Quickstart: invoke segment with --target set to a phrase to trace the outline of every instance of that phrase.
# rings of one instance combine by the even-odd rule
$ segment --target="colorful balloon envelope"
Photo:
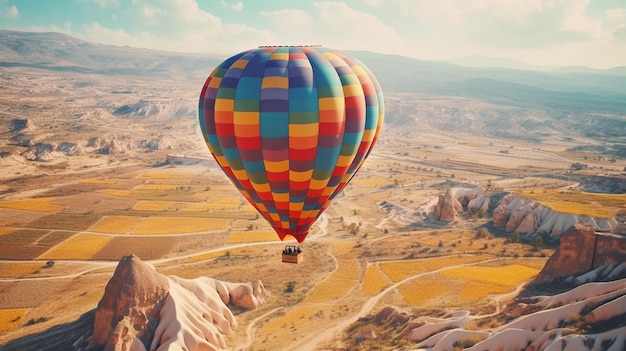
[[[360,61],[337,50],[313,46],[261,47],[243,52],[229,58],[215,68],[204,84],[199,101],[199,119],[204,138],[211,153],[226,174],[244,196],[272,226],[282,241],[289,234],[301,243],[306,237],[313,224],[359,169],[371,151],[381,131],[384,113],[383,95],[376,78]]]

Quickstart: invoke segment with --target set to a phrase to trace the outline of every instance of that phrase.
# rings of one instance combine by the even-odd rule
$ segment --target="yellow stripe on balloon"
[[[362,68],[363,67],[359,65],[358,65],[351,66],[352,69],[357,76],[366,75],[367,75],[367,72]]]
[[[215,104],[215,111],[233,111],[234,109],[234,100],[230,99],[216,99]]]
[[[364,94],[363,89],[361,85],[345,85],[347,86],[343,86],[344,95],[345,97],[358,96],[364,96]]]
[[[259,112],[239,111],[234,111],[233,118],[233,123],[236,125],[258,125],[260,120],[259,116]]]
[[[329,196],[335,191],[336,187],[337,186],[332,186],[334,187],[329,187],[323,190],[322,196]]]
[[[312,190],[320,190],[325,188],[328,184],[329,179],[311,179],[311,181],[309,187]]]
[[[332,60],[340,58],[335,54],[331,52],[326,52],[322,54],[327,58],[327,59]]]
[[[264,161],[264,165],[265,169],[268,173],[277,173],[287,171],[289,168],[289,160],[283,160],[281,161]]]
[[[221,84],[222,78],[216,77],[213,77],[209,83],[209,87],[212,88],[219,88],[220,84]]]
[[[288,60],[289,58],[289,53],[274,52],[270,57],[269,61],[270,60]]]
[[[288,193],[273,193],[272,196],[275,202],[280,203],[284,203],[289,202],[289,198],[290,194]]]
[[[312,170],[301,172],[290,170],[289,174],[289,178],[291,181],[298,182],[303,182],[309,180],[312,176],[313,170]]]
[[[315,136],[319,135],[319,123],[310,123],[306,124],[289,124],[289,137],[308,137]]]
[[[302,211],[304,204],[304,202],[299,202],[293,203],[295,202],[290,202],[289,205],[289,210],[292,211],[298,211],[298,212]]]
[[[318,99],[319,106],[319,110],[339,110],[343,111],[345,107],[345,101],[343,97],[326,97],[322,98]]]
[[[262,83],[262,89],[269,88],[280,88],[287,89],[289,88],[289,84],[288,77],[277,77],[269,76],[271,77],[267,77],[263,78]]]
[[[242,69],[246,67],[249,61],[248,60],[240,59],[239,59],[230,66],[230,68],[238,68]]]
[[[251,181],[251,183],[257,193],[264,192],[271,192],[271,189],[269,184],[267,183],[255,183]]]
[[[373,140],[374,137],[376,133],[376,130],[365,130],[363,134],[362,142],[365,141],[369,141]]]
[[[236,178],[241,181],[245,181],[249,180],[246,172],[245,169],[238,170],[232,169],[233,172]]]
[[[348,156],[342,155],[340,155],[336,163],[336,164],[338,167],[342,167],[349,166],[352,162],[353,161],[355,156],[353,155]]]

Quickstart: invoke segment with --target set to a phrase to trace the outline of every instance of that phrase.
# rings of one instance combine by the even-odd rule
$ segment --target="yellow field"
[[[153,201],[144,200],[136,202],[132,209],[138,211],[167,211],[175,207],[178,203],[170,201]]]
[[[83,233],[79,233],[44,253],[37,259],[63,259],[88,260],[111,240],[111,237],[107,236]]]
[[[388,279],[376,265],[368,265],[366,270],[362,289],[364,293],[371,296],[375,295],[385,288],[391,284],[390,280]]]
[[[123,234],[130,233],[131,231],[137,224],[141,219],[140,217],[126,216],[108,216],[100,219],[99,221],[89,228],[89,231],[105,233],[119,234]]]
[[[23,320],[26,314],[27,310],[23,309],[7,309],[5,310],[0,310],[0,332],[7,332],[16,329],[21,326],[24,322]]]
[[[172,184],[142,184],[137,186],[132,190],[174,190],[180,185]]]
[[[211,203],[223,204],[227,204],[238,205],[241,201],[242,199],[238,196],[215,196],[210,198]]]
[[[10,227],[8,227],[0,226],[0,235],[4,235],[9,234],[15,231],[15,229]]]
[[[599,218],[612,218],[619,209],[626,208],[626,195],[612,194],[605,194],[581,192],[574,192],[544,189],[534,190],[522,191],[517,194],[529,198],[546,206],[557,212],[571,214],[589,216]]]
[[[231,231],[227,241],[227,243],[240,243],[257,242],[272,241],[276,241],[280,240],[278,236],[275,231],[271,230],[254,230],[250,231]]]
[[[336,255],[340,255],[344,253],[349,253],[349,251],[355,247],[356,241],[355,239],[350,239],[348,240],[343,240],[335,244],[333,248],[333,253]]]
[[[511,291],[513,287],[504,285],[492,284],[473,281],[468,281],[457,295],[459,302],[473,302],[478,301],[490,295],[503,294]]]
[[[497,267],[491,266],[474,266],[454,268],[442,271],[441,274],[446,277],[490,284],[501,285],[512,287],[516,286],[536,275],[539,271],[538,269],[518,264]]]
[[[423,305],[434,299],[439,298],[454,287],[450,284],[445,282],[445,279],[431,277],[427,276],[428,277],[421,277],[400,285],[397,289],[403,297],[406,303],[413,305]]]
[[[278,317],[271,320],[265,325],[259,335],[271,335],[275,333],[286,333],[289,329],[302,330],[308,327],[316,315],[323,315],[338,309],[340,305],[336,304],[326,304],[322,306],[316,304],[312,305],[303,305],[291,310],[284,315]]]
[[[49,203],[55,198],[49,197],[45,198],[39,198],[20,200],[12,201],[0,202],[0,207],[21,210],[37,212],[57,212],[62,210],[65,208],[62,206],[56,205]]]
[[[381,270],[394,282],[400,281],[410,276],[455,265],[480,261],[490,258],[489,256],[480,256],[459,256],[441,257],[421,259],[386,262],[381,263],[380,266]]]
[[[34,262],[22,263],[13,262],[9,263],[0,263],[0,277],[5,278],[15,278],[24,276],[35,272],[41,269],[43,264],[40,262]]]
[[[220,257],[225,255],[226,250],[218,250],[220,251],[215,251],[196,255],[189,257],[189,261],[194,262],[196,262],[215,258]]]
[[[93,178],[89,179],[83,179],[79,181],[80,183],[85,184],[117,184],[118,182],[118,180],[114,179],[98,179]]]
[[[132,234],[167,234],[188,233],[201,232],[215,230],[225,230],[230,227],[231,219],[227,218],[206,218],[184,217],[147,217],[142,219],[132,230]]]
[[[98,190],[98,192],[103,194],[120,197],[127,197],[129,196],[131,192],[129,190],[111,189],[101,189],[103,190]]]
[[[304,302],[325,302],[335,300],[344,297],[353,288],[357,285],[360,277],[360,270],[358,261],[355,259],[340,259],[338,268],[325,280],[316,285],[313,291],[305,298]]]

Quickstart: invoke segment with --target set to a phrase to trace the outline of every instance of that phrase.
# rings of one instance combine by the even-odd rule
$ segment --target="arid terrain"
[[[298,265],[280,262],[283,245],[219,169],[204,144],[197,121],[197,98],[204,79],[213,68],[211,59],[193,72],[172,70],[167,54],[140,51],[128,64],[156,55],[148,70],[139,66],[115,70],[94,70],[95,54],[84,54],[84,62],[38,59],[28,52],[19,53],[35,61],[19,63],[2,48],[0,71],[0,343],[2,350],[73,348],[72,344],[92,329],[94,311],[120,258],[132,253],[164,275],[191,278],[205,276],[228,282],[262,281],[270,296],[254,311],[231,306],[238,324],[225,343],[234,350],[418,349],[425,338],[401,338],[402,322],[374,316],[390,306],[405,316],[439,318],[428,337],[443,329],[465,328],[477,333],[459,337],[467,348],[488,337],[480,332],[495,332],[511,321],[521,300],[563,293],[573,286],[527,285],[535,279],[558,246],[559,231],[541,236],[495,223],[493,214],[499,200],[509,193],[531,200],[565,216],[611,222],[610,234],[623,238],[626,193],[626,105],[617,98],[598,111],[601,93],[588,109],[564,109],[557,94],[553,109],[544,100],[530,104],[525,101],[405,89],[406,82],[394,84],[381,68],[387,119],[378,144],[359,173],[316,224],[304,244],[304,261]],[[492,196],[484,210],[469,211],[467,206],[450,221],[434,218],[439,196],[482,188]],[[624,310],[620,311],[603,331],[624,332]],[[569,334],[583,334],[585,328],[573,326]],[[447,322],[468,315],[463,325]],[[126,62],[112,51],[110,61]],[[621,307],[626,292],[622,278]]]

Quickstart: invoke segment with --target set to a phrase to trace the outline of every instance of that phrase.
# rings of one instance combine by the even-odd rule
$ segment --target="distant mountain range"
[[[603,70],[580,67],[565,67],[548,71],[490,67],[468,67],[445,62],[426,61],[395,55],[388,55],[363,51],[348,52],[361,60],[375,73],[386,94],[407,93],[478,99],[496,105],[510,106],[527,111],[540,110],[551,119],[545,125],[564,126],[583,134],[592,133],[594,137],[611,136],[619,141],[626,132],[626,66]],[[0,30],[0,67],[26,67],[64,72],[141,76],[147,79],[169,79],[187,81],[196,85],[202,84],[208,75],[225,57],[195,54],[188,54],[97,44],[88,42],[60,33],[23,32]],[[532,132],[533,128],[524,127],[523,131],[515,131],[506,135],[521,135]],[[465,127],[470,131],[482,128],[478,125]],[[489,121],[481,121],[482,125],[494,125]],[[399,116],[391,116],[390,121],[398,120]],[[450,120],[449,126],[457,122]]]
[[[617,112],[626,112],[626,66],[603,70],[599,70],[582,67],[566,67],[549,71],[526,70],[491,67],[466,67],[444,62],[427,61],[394,55],[386,55],[370,52],[350,51],[374,72],[387,92],[411,92],[429,94],[476,97],[499,103],[505,102],[523,106],[531,105],[555,108]],[[148,75],[203,81],[213,68],[226,57],[177,53],[91,43],[60,33],[23,32],[0,30],[0,66],[20,66],[81,73]]]

